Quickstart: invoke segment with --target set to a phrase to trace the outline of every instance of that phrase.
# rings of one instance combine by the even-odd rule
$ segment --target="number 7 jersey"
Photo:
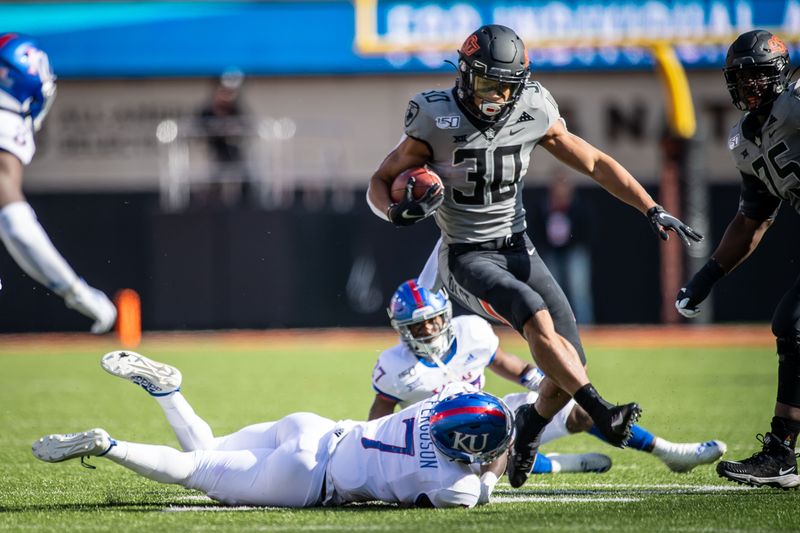
[[[462,109],[453,90],[423,92],[415,95],[409,103],[405,118],[405,135],[427,144],[432,154],[428,166],[440,175],[443,181],[445,198],[443,204],[434,215],[446,243],[486,241],[525,230],[525,212],[522,202],[522,177],[526,174],[532,151],[542,137],[559,118],[558,107],[549,92],[537,82],[527,82],[520,98],[507,119],[499,125],[492,126],[478,121]]]

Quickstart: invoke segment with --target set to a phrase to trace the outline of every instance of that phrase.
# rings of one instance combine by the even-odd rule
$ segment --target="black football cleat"
[[[794,488],[800,486],[800,477],[798,473],[795,451],[781,442],[774,434],[768,432],[763,437],[760,433],[756,437],[763,445],[762,450],[741,461],[722,461],[718,463],[716,468],[718,475],[738,483],[757,487],[766,486],[784,489]]]
[[[594,419],[595,425],[605,438],[608,443],[619,448],[624,448],[631,436],[631,429],[640,416],[642,411],[637,403],[630,403],[625,405],[609,407],[600,420]]]
[[[525,404],[516,409],[514,418],[516,437],[513,449],[508,458],[507,471],[510,485],[515,489],[525,484],[533,468],[536,455],[540,442],[540,436],[546,424],[541,423],[542,418],[537,416],[532,419],[529,415],[534,409],[532,404]]]

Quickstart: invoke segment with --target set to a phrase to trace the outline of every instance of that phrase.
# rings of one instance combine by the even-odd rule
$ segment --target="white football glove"
[[[65,301],[67,307],[75,310],[95,321],[91,328],[91,332],[95,334],[101,334],[110,330],[115,324],[117,313],[115,306],[103,292],[90,286],[81,279],[76,283],[64,297]]]
[[[681,315],[687,318],[693,318],[700,314],[701,311],[698,305],[690,305],[691,297],[686,288],[682,288],[679,292],[678,296],[675,302],[675,307]]]

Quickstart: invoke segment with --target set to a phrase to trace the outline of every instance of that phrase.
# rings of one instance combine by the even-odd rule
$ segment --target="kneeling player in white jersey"
[[[456,381],[467,381],[482,390],[485,382],[484,371],[487,367],[500,376],[528,388],[530,392],[507,394],[503,399],[512,409],[535,402],[538,396],[538,386],[545,375],[538,369],[499,348],[499,340],[486,320],[473,314],[451,318],[452,307],[445,290],[433,291],[418,284],[416,280],[409,280],[400,285],[390,301],[388,312],[393,328],[400,334],[401,342],[381,353],[373,371],[372,382],[376,395],[369,413],[369,420],[392,413],[398,404],[401,408],[436,394],[447,384]],[[674,472],[687,472],[699,465],[713,463],[727,451],[725,443],[715,440],[699,443],[674,443],[656,436],[641,426],[633,425],[628,446],[655,455]],[[584,472],[604,472],[612,466],[610,458],[600,453],[537,455],[531,473]],[[542,444],[570,434],[586,431],[605,441],[584,410],[572,399],[543,430]]]
[[[12,33],[0,34],[0,239],[19,266],[31,277],[64,299],[67,306],[94,320],[91,331],[98,334],[108,331],[116,321],[116,309],[103,292],[91,287],[75,273],[55,248],[37,219],[22,191],[23,166],[29,164],[35,152],[33,132],[39,129],[55,97],[55,77],[51,71],[47,55],[29,38]]]
[[[394,415],[369,422],[333,421],[311,413],[294,413],[277,421],[252,425],[230,435],[215,438],[209,425],[196,414],[180,391],[181,373],[175,368],[132,352],[116,351],[105,355],[100,363],[107,372],[142,386],[159,402],[183,449],[113,440],[104,429],[93,429],[81,433],[48,435],[33,442],[33,454],[42,461],[57,462],[79,457],[102,456],[150,479],[202,491],[210,497],[227,504],[302,507],[377,500],[421,507],[471,507],[488,501],[497,479],[505,470],[507,450],[513,438],[513,414],[501,400],[464,383],[448,385],[440,394],[410,406]]]

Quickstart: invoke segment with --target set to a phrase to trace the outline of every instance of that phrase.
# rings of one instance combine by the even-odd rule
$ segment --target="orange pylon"
[[[132,349],[137,347],[141,340],[141,302],[138,293],[132,289],[121,289],[116,295],[115,299],[118,315],[116,330],[119,341],[123,347]]]

